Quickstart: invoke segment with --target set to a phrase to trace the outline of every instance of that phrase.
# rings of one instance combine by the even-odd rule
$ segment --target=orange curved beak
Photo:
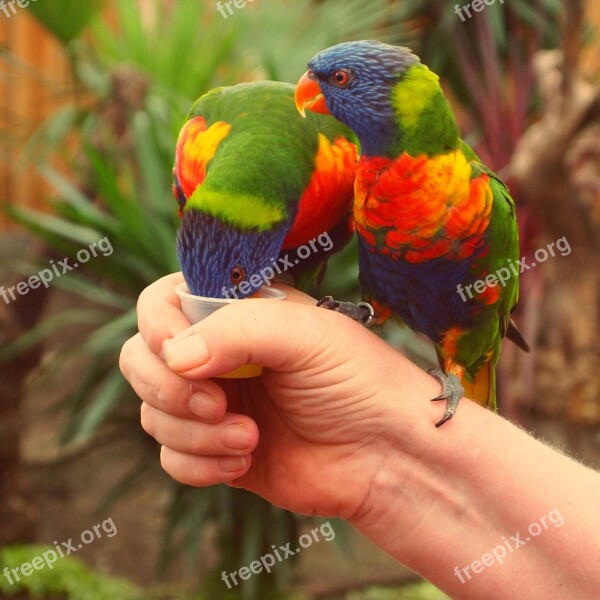
[[[313,112],[323,114],[330,114],[324,97],[317,78],[308,74],[311,72],[307,71],[301,78],[297,85],[295,95],[295,101],[296,107],[303,118],[307,109]]]

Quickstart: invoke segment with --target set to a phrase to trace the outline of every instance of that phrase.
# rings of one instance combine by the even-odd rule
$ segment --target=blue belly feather
[[[463,301],[457,290],[458,285],[465,286],[473,282],[472,267],[474,262],[487,252],[485,245],[469,258],[455,261],[442,257],[414,264],[372,250],[370,246],[360,239],[359,246],[359,261],[361,277],[361,287],[365,298],[371,298],[388,307],[412,329],[426,335],[435,343],[439,343],[444,332],[453,327],[471,329],[476,326],[481,312],[481,306],[474,300]]]

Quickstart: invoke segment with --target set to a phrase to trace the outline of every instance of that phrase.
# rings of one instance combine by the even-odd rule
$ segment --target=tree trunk
[[[566,417],[573,422],[600,425],[600,88],[576,78],[576,62],[564,59],[563,51],[553,51],[539,55],[536,66],[546,109],[542,119],[530,128],[520,142],[511,165],[511,172],[517,181],[520,195],[525,204],[533,209],[542,226],[543,234],[529,246],[543,248],[561,238],[566,238],[570,252],[550,258],[535,270],[543,275],[543,293],[538,305],[537,328],[533,342],[536,363],[534,380],[528,383],[533,387],[534,409],[541,414]],[[526,310],[532,299],[522,298]]]

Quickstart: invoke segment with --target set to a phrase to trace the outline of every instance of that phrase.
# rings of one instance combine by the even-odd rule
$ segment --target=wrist
[[[591,598],[585,564],[572,569],[581,554],[581,538],[577,529],[597,531],[596,508],[600,495],[600,483],[597,475],[542,444],[507,421],[463,398],[454,418],[439,429],[433,427],[441,407],[428,399],[439,393],[433,379],[433,394],[429,375],[413,372],[416,393],[389,399],[389,424],[381,448],[382,456],[381,467],[373,476],[368,496],[350,521],[356,528],[398,560],[422,575],[455,598],[489,598],[491,589],[498,589],[498,597],[506,597],[516,589],[531,590],[530,597],[556,594],[558,588],[571,593],[571,597]],[[584,555],[600,559],[600,545],[589,534]],[[492,551],[506,543],[506,557],[492,558]],[[521,539],[531,538],[523,548],[511,538],[520,532]],[[408,401],[416,407],[409,410],[402,404]],[[419,419],[406,425],[406,418]],[[532,536],[528,527],[535,524]]]
[[[436,430],[435,425],[443,411],[443,403],[430,401],[440,393],[439,382],[402,357],[398,358],[378,401],[384,408],[385,422],[380,429],[382,433],[374,450],[380,457],[378,470],[373,473],[368,493],[358,510],[350,520],[355,527],[389,553],[408,566],[416,568],[412,560],[415,548],[415,537],[427,535],[427,523],[435,523],[441,511],[451,511],[467,502],[467,492],[456,485],[458,475],[444,476],[444,469],[455,469],[454,465],[439,466],[440,446],[446,443],[445,438],[453,423],[449,423]],[[461,418],[462,404],[455,419]]]

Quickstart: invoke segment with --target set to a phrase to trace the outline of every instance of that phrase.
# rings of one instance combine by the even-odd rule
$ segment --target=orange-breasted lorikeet
[[[361,153],[355,187],[354,218],[359,240],[360,281],[364,299],[372,302],[379,322],[394,315],[414,330],[425,334],[434,342],[442,371],[430,372],[442,382],[443,392],[437,399],[447,399],[447,409],[438,426],[452,417],[462,393],[487,407],[495,407],[495,369],[503,336],[507,335],[526,349],[526,344],[509,318],[517,302],[519,245],[514,203],[504,183],[479,161],[473,150],[461,140],[457,123],[437,77],[408,49],[370,40],[344,43],[322,51],[309,61],[307,73],[300,79],[296,93],[297,109],[332,115],[352,129],[360,142]],[[496,273],[512,263],[511,275],[500,284]]]
[[[358,156],[351,131],[331,116],[315,115],[309,120],[302,119],[294,107],[294,85],[272,82],[255,82],[211,90],[196,101],[179,135],[176,150],[173,192],[180,205],[181,222],[177,242],[178,256],[186,282],[193,294],[209,297],[246,297],[255,293],[272,276],[289,270],[296,278],[317,272],[330,253],[339,250],[353,235],[352,212],[353,189]],[[329,242],[319,246],[313,241],[310,256],[305,252],[298,260],[295,250],[324,234]]]

